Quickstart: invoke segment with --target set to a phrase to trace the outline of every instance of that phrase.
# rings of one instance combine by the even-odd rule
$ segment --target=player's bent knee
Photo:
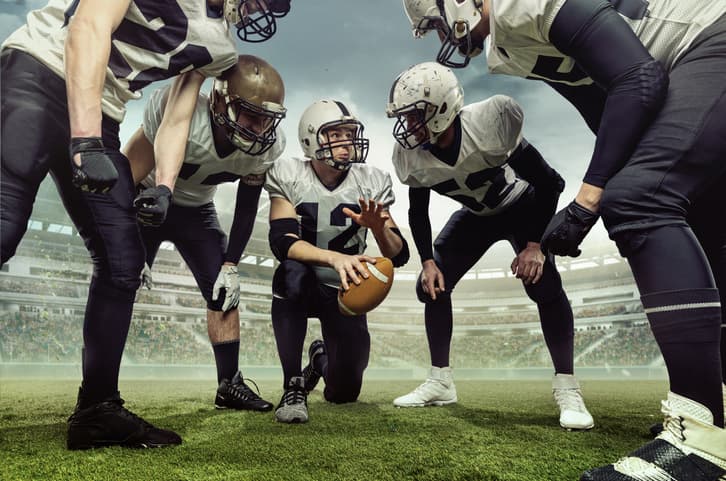
[[[276,270],[273,276],[273,294],[278,297],[295,301],[304,299],[307,286],[311,280],[310,276],[315,274],[310,267],[305,264],[298,261],[288,259],[282,262]]]
[[[426,293],[423,289],[422,283],[419,280],[416,285],[416,294],[419,301],[425,304],[428,304],[438,302],[450,297],[451,293],[448,291],[437,293],[437,297],[435,301],[428,293]]]

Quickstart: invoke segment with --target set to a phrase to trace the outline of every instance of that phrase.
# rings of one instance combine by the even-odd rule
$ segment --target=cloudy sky
[[[415,63],[432,60],[438,48],[435,37],[415,40],[400,0],[292,0],[292,12],[280,21],[280,29],[274,38],[264,44],[239,44],[239,51],[264,57],[279,70],[286,84],[288,116],[281,125],[288,138],[286,155],[299,156],[301,152],[297,139],[297,121],[304,108],[317,99],[331,97],[345,102],[364,123],[371,142],[369,163],[392,173],[397,199],[391,213],[400,225],[406,223],[408,203],[406,189],[396,179],[390,161],[394,140],[391,134],[393,122],[384,115],[387,97],[392,82],[399,73]],[[509,77],[489,75],[486,71],[486,61],[483,56],[473,60],[468,69],[455,71],[465,89],[465,103],[478,101],[495,94],[510,95],[523,106],[525,113],[524,135],[567,180],[567,188],[559,203],[565,204],[574,197],[589,160],[594,139],[574,109],[544,84]],[[0,0],[0,38],[4,39],[24,22],[26,13],[45,4],[44,0]],[[438,231],[458,204],[434,195],[431,209],[432,227]],[[123,142],[140,123],[144,98],[130,104],[121,132]],[[599,243],[607,238],[599,223],[586,243]],[[233,188],[220,190],[219,204],[232,199]],[[153,85],[146,88],[146,98],[153,89]]]

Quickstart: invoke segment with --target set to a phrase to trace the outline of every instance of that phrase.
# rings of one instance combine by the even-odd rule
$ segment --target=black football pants
[[[72,185],[69,152],[70,129],[64,80],[29,55],[15,49],[4,49],[1,55],[2,141],[0,188],[0,232],[2,239],[2,264],[11,258],[25,232],[40,184],[50,171],[65,207],[84,241],[94,265],[83,327],[84,340],[83,383],[86,398],[103,399],[116,394],[119,367],[131,317],[133,302],[144,260],[144,251],[132,203],[135,191],[128,161],[119,150],[119,123],[103,116],[103,140],[109,155],[119,173],[119,180],[107,194],[84,193]]]

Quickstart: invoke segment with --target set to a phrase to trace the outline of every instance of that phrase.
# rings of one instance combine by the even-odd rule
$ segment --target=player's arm
[[[433,254],[431,224],[428,211],[430,199],[430,189],[410,187],[409,192],[409,226],[422,263],[422,271],[420,281],[424,290],[434,301],[437,294],[445,290],[444,278],[443,274],[435,263]]]
[[[517,175],[532,185],[535,190],[536,204],[530,216],[526,221],[527,235],[527,240],[538,244],[547,225],[555,212],[559,198],[565,187],[565,181],[545,160],[537,149],[524,138],[507,160],[508,165],[513,168]]]
[[[583,185],[576,199],[579,204],[593,212],[597,212],[603,186],[623,166],[634,150],[642,135],[664,103],[668,87],[668,75],[662,65],[652,57],[642,43],[609,2],[594,2],[587,0],[567,0],[558,13],[550,30],[550,40],[562,52],[572,57],[607,94],[600,123],[594,152],[584,179]]]
[[[172,192],[183,161],[191,123],[201,86],[205,79],[203,75],[195,71],[190,71],[176,77],[169,91],[163,117],[154,141],[154,149],[156,161],[156,186],[164,185]]]
[[[251,236],[254,226],[260,197],[262,189],[262,184],[258,185],[249,185],[245,184],[240,180],[237,190],[236,203],[232,225],[230,229],[228,246],[224,261],[224,265],[237,265]]]
[[[217,300],[224,289],[224,301],[221,308],[225,313],[239,305],[240,289],[238,271],[238,265],[242,254],[251,236],[254,226],[260,194],[262,189],[262,184],[252,186],[245,184],[240,180],[237,191],[235,210],[233,221],[230,230],[227,251],[213,287],[212,300]]]
[[[134,204],[137,209],[137,217],[140,223],[147,226],[159,226],[164,222],[171,199],[176,179],[183,163],[191,122],[196,105],[199,91],[206,77],[195,71],[191,71],[177,76],[169,91],[163,116],[154,140],[155,176],[155,187],[143,190],[134,200]]]
[[[121,22],[130,4],[130,0],[84,0],[78,4],[69,22],[67,37],[65,43],[64,64],[71,138],[70,151],[72,159],[71,166],[73,184],[82,189],[93,192],[105,192],[114,185],[118,177],[117,171],[110,159],[105,155],[102,139],[102,116],[101,101],[111,46],[111,35]]]
[[[270,222],[269,241],[272,252],[280,262],[290,259],[307,264],[312,264],[326,266],[333,268],[340,274],[342,286],[346,291],[349,287],[348,278],[360,285],[359,273],[367,279],[368,275],[362,265],[360,260],[375,263],[375,259],[369,256],[361,255],[347,255],[331,250],[321,249],[300,238],[300,227],[296,212],[293,204],[283,197],[270,196]]]
[[[383,256],[390,258],[395,267],[402,267],[408,260],[410,255],[407,243],[400,230],[392,219],[388,209],[382,202],[377,202],[373,199],[364,200],[360,197],[359,202],[361,209],[361,213],[356,213],[347,207],[343,209],[343,213],[360,225],[369,229],[373,235]]]
[[[121,151],[125,154],[129,161],[135,186],[151,172],[155,165],[153,144],[149,141],[144,132],[141,126],[134,133]]]

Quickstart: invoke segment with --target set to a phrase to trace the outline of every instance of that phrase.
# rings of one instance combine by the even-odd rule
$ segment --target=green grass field
[[[181,447],[152,450],[109,448],[74,453],[65,449],[66,419],[74,406],[77,383],[64,381],[0,381],[0,481],[21,480],[287,480],[495,480],[500,481],[577,480],[584,469],[608,463],[647,441],[648,426],[658,420],[659,401],[668,388],[664,382],[583,382],[583,391],[597,426],[589,432],[568,432],[560,429],[548,382],[457,382],[459,404],[447,407],[406,409],[393,408],[390,400],[419,384],[415,381],[366,381],[358,404],[328,405],[318,389],[309,397],[310,423],[302,425],[282,425],[275,422],[272,413],[214,411],[212,404],[214,384],[210,382],[126,381],[121,386],[128,407],[157,425],[177,430],[185,440]],[[282,393],[278,382],[259,383],[264,397],[276,403]]]

